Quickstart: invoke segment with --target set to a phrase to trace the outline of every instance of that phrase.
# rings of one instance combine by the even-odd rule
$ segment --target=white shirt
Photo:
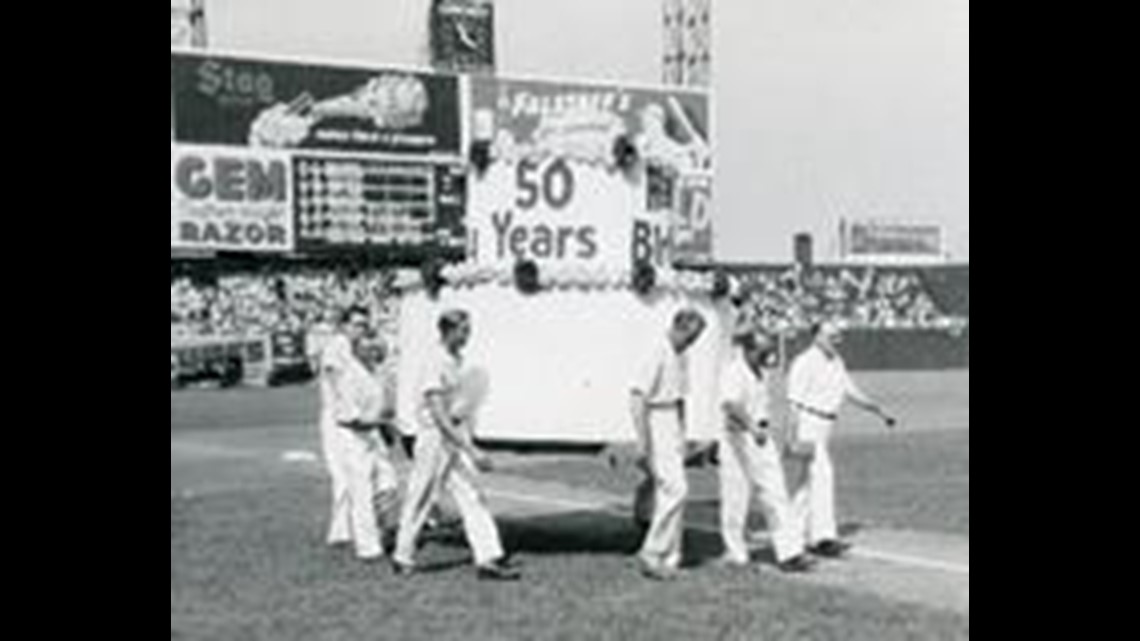
[[[441,345],[427,359],[416,389],[418,413],[421,425],[427,428],[437,429],[428,401],[429,395],[441,395],[448,412],[454,412],[463,378],[463,359],[455,356]]]
[[[320,363],[326,347],[335,335],[333,328],[327,325],[319,324],[312,328],[306,337],[306,356],[311,363],[315,364],[319,386],[322,407],[329,408],[333,402],[332,391],[330,380]]]
[[[684,401],[689,394],[689,360],[686,354],[678,354],[670,342],[666,341],[655,350],[649,360],[642,366],[632,389],[641,393],[648,404],[671,404]]]
[[[857,389],[842,358],[838,356],[829,357],[817,346],[813,346],[794,361],[789,378],[789,400],[793,403],[824,414],[838,415],[847,396],[853,394]]]
[[[384,408],[384,396],[382,387],[375,377],[354,354],[351,342],[346,336],[338,335],[329,340],[320,358],[321,366],[335,419],[341,423],[349,423],[359,421],[367,423],[378,423]]]
[[[770,394],[767,382],[757,378],[742,354],[738,353],[731,361],[720,382],[720,405],[731,404],[738,405],[747,412],[750,418],[758,424],[771,419],[770,402]]]

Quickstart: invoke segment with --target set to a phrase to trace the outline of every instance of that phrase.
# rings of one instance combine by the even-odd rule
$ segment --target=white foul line
[[[871,548],[859,547],[852,552],[856,557],[888,563],[901,566],[969,577],[970,571],[969,566],[915,556],[882,551]],[[629,511],[610,504],[579,501],[506,491],[491,490],[487,493],[498,498],[528,504],[554,507],[567,510],[604,512],[628,517]],[[691,530],[695,530],[710,534],[720,534],[719,529],[701,524],[685,526]]]
[[[853,550],[852,554],[858,557],[890,563],[896,565],[906,566],[970,577],[970,566],[929,559],[914,556],[881,551],[870,548],[858,547]]]

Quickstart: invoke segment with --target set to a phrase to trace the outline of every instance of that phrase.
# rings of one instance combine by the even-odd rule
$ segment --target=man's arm
[[[848,372],[847,376],[848,382],[847,396],[855,405],[868,412],[877,416],[882,419],[888,428],[895,428],[898,422],[884,407],[859,387]]]
[[[315,333],[311,333],[306,336],[305,342],[306,348],[306,355],[311,371],[318,376],[321,374],[321,354],[325,346]]]
[[[472,435],[462,428],[461,424],[452,417],[447,407],[444,395],[440,392],[427,392],[427,398],[428,408],[434,423],[446,440],[454,446],[461,452],[469,456],[478,468],[482,471],[490,471],[490,460],[474,443]]]
[[[637,441],[639,458],[638,465],[643,466],[651,457],[651,443],[648,414],[648,403],[645,394],[639,390],[633,390],[631,397],[631,413]]]
[[[742,404],[731,401],[725,401],[721,406],[727,420],[727,427],[730,432],[751,434],[760,446],[765,445],[771,437],[771,422],[766,418],[755,417],[748,412]]]
[[[802,356],[794,361],[788,375],[787,390],[787,395],[789,400],[795,403],[803,403],[806,395],[808,374],[806,363]]]
[[[730,431],[738,432],[749,431],[755,424],[752,417],[742,404],[732,401],[727,400],[722,403],[721,408],[726,417],[728,427]]]
[[[639,453],[643,460],[638,463],[644,466],[651,458],[652,442],[649,421],[649,403],[651,398],[656,392],[658,386],[660,371],[659,360],[655,357],[641,366],[631,394],[631,412],[639,447]]]

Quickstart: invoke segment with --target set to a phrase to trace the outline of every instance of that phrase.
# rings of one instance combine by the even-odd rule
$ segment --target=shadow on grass
[[[630,517],[609,513],[583,511],[533,517],[504,518],[499,520],[504,546],[512,555],[531,556],[635,556],[644,541],[644,531],[635,524]],[[687,567],[699,567],[722,554],[723,550],[719,535],[690,529],[686,532],[684,546]],[[467,548],[461,524],[456,525],[427,538],[427,544],[455,548]]]
[[[498,519],[504,547],[512,556],[604,556],[633,557],[638,553],[645,538],[645,530],[637,525],[630,516],[604,512],[578,511],[531,517],[507,517]],[[701,568],[718,559],[725,552],[719,531],[719,500],[691,500],[686,509],[688,527],[685,534],[684,549],[684,569]],[[448,572],[472,564],[462,522],[454,515],[447,525],[424,535],[421,544],[424,548],[434,546],[445,554],[439,560],[422,565],[419,572],[430,575]],[[763,548],[754,552],[752,560],[763,565],[776,565],[774,550]],[[865,529],[865,524],[851,522],[841,525],[840,532],[842,538],[853,538]],[[750,531],[761,531],[767,528],[763,516],[754,510],[749,523]],[[394,548],[394,531],[388,531],[388,549]]]
[[[635,556],[644,541],[645,531],[633,522],[631,517],[611,513],[580,511],[534,517],[503,518],[499,520],[504,546],[512,555],[555,556],[571,555],[586,556]],[[688,528],[685,535],[684,554],[686,569],[703,567],[721,556],[725,550],[718,531],[719,517],[719,502],[715,500],[691,501],[686,511],[689,524],[702,524],[701,529]],[[467,544],[461,523],[456,522],[446,529],[426,537],[426,544],[453,549],[467,549]],[[853,538],[866,528],[862,523],[844,523],[840,529],[842,538]],[[773,565],[777,562],[771,549],[761,549],[754,554],[753,560],[762,564]],[[462,566],[462,562],[449,561],[424,568],[427,573],[443,572]],[[750,522],[750,529],[761,529],[765,527],[763,518],[755,513]]]

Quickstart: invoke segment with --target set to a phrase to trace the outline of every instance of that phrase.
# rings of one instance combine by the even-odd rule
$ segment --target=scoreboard
[[[311,155],[294,157],[294,183],[298,249],[304,250],[370,248],[386,249],[394,253],[415,253],[423,247],[434,247],[445,255],[462,253],[467,243],[464,216],[466,205],[466,171],[462,165],[447,163],[399,162],[361,158],[321,157]]]

